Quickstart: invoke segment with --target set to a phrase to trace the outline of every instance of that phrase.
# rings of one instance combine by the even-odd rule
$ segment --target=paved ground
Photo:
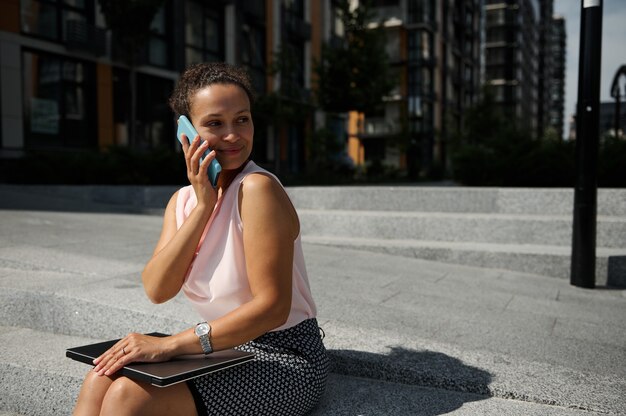
[[[465,267],[307,243],[305,237],[305,255],[326,344],[333,359],[333,372],[326,395],[315,415],[444,415],[549,415],[626,414],[626,291],[600,287],[594,290],[575,289],[567,281],[500,270]],[[76,204],[52,196],[34,200],[26,195],[5,194],[0,196],[0,316],[4,325],[0,331],[0,415],[68,413],[85,367],[64,358],[64,349],[83,341],[119,336],[130,330],[177,330],[195,322],[195,315],[180,296],[166,305],[153,306],[144,298],[138,275],[157,238],[161,221],[160,216],[125,212],[139,209],[83,202]],[[52,356],[32,355],[32,339],[43,339]],[[30,405],[27,391],[44,391],[47,402]],[[43,367],[46,377],[35,383],[32,375]],[[46,413],[51,402],[58,411]]]

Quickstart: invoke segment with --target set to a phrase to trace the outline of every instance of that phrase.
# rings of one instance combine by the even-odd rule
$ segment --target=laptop
[[[153,363],[132,363],[123,367],[118,373],[124,376],[148,383],[158,387],[165,387],[204,375],[248,362],[254,359],[256,354],[232,349],[215,352],[205,357],[203,354],[182,356],[165,362]],[[120,340],[118,339],[66,349],[66,357],[88,364],[93,365],[93,360],[99,356]],[[154,332],[147,335],[164,337],[168,335]]]

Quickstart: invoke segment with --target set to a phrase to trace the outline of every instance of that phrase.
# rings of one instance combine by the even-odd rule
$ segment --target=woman
[[[161,338],[131,333],[94,361],[95,367],[85,379],[74,411],[74,415],[301,415],[310,411],[322,396],[328,371],[328,361],[315,318],[316,308],[312,298],[304,265],[297,214],[284,189],[275,177],[249,160],[252,149],[254,128],[251,113],[253,97],[248,76],[242,70],[226,64],[211,63],[192,66],[183,73],[170,99],[170,105],[175,113],[188,117],[204,141],[197,137],[182,142],[190,185],[180,189],[171,198],[165,211],[162,232],[153,254],[142,274],[143,287],[152,302],[161,303],[171,299],[182,289],[201,315],[203,322],[173,336]],[[115,374],[124,365],[134,361],[155,362],[186,354],[208,353],[233,347],[257,353],[254,361],[166,388],[157,388]],[[216,157],[223,170],[214,189],[208,181],[207,167]],[[212,150],[200,165],[200,158],[208,147]]]

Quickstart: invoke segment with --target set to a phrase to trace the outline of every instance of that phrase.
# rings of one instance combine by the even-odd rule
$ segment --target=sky
[[[609,101],[614,102],[610,95],[610,87],[614,76],[621,65],[626,65],[626,0],[603,0],[603,16],[601,64],[601,83],[600,98],[601,102]],[[554,0],[554,13],[563,16],[566,20],[567,46],[566,63],[565,120],[564,133],[566,137],[570,129],[568,121],[571,115],[575,113],[575,108],[577,99],[579,52],[580,20],[582,0]]]

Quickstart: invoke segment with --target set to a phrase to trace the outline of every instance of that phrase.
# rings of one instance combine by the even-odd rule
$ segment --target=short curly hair
[[[170,107],[177,117],[181,115],[189,115],[191,97],[199,90],[214,84],[232,84],[241,87],[246,93],[249,99],[251,106],[254,100],[254,93],[248,73],[243,69],[226,63],[218,62],[212,62],[208,63],[201,63],[192,65],[185,69],[177,83],[168,102]]]

